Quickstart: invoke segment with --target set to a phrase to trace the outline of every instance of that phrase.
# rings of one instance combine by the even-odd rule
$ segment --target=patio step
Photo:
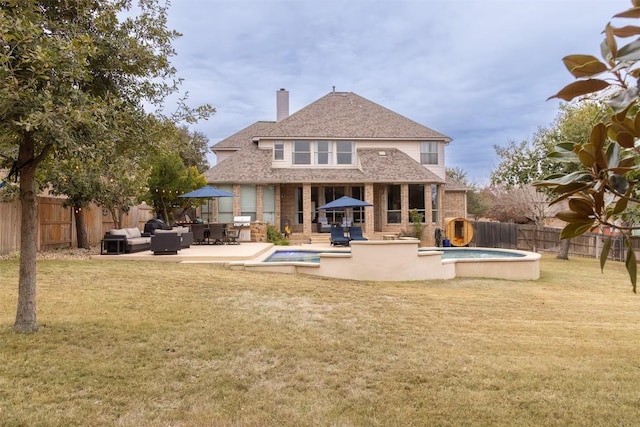
[[[310,243],[330,243],[330,233],[312,233],[311,237],[310,238]]]

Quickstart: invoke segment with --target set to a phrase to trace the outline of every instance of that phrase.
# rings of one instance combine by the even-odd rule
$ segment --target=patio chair
[[[223,244],[225,240],[225,233],[224,224],[219,223],[209,224],[209,242],[213,244]]]
[[[362,228],[358,226],[359,227],[350,227],[349,230],[349,238],[350,240],[361,241],[367,241],[368,239],[363,236],[362,232]]]
[[[340,226],[334,223],[331,227],[331,232],[330,241],[332,246],[349,246],[349,238],[346,237],[344,233],[344,229]]]
[[[241,244],[238,241],[240,230],[241,229],[227,228],[225,231],[225,243],[230,244]]]
[[[318,216],[317,228],[317,232],[321,233],[325,233],[330,232],[331,225],[329,224],[326,216],[320,216],[319,218]]]
[[[193,235],[193,243],[196,244],[202,244],[204,243],[206,238],[205,233],[205,224],[201,224],[197,223],[199,224],[192,224],[191,227],[191,231]]]

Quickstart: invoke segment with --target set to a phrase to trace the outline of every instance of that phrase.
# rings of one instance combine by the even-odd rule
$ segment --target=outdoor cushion
[[[109,234],[114,235],[128,236],[126,229],[112,229],[109,233]]]
[[[166,234],[170,233],[175,234],[179,234],[175,231],[177,230],[167,230],[157,229],[156,231],[155,229],[155,234]]]
[[[135,227],[131,228],[127,228],[125,229],[128,237],[131,238],[137,238],[141,237],[141,233],[139,229]]]
[[[181,235],[181,234],[190,232],[190,231],[189,227],[185,226],[176,226],[171,229],[179,234],[177,235]]]

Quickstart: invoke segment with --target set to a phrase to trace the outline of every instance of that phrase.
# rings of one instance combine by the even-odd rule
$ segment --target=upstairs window
[[[293,146],[293,164],[303,165],[307,165],[311,164],[311,142],[307,141],[294,141]]]
[[[348,141],[337,141],[336,144],[337,164],[346,165],[353,164],[353,143]]]
[[[282,141],[276,141],[274,144],[274,152],[273,150],[274,156],[274,160],[284,160],[284,142]]]
[[[428,142],[420,142],[420,160],[421,164],[426,165],[438,165],[438,143],[434,141]]]
[[[329,141],[317,141],[315,145],[316,145],[316,164],[323,165],[329,165],[333,163],[332,154],[332,143]]]
[[[340,141],[318,140],[316,141],[293,141],[292,160],[292,165],[351,165],[355,163],[355,144],[350,141]],[[278,160],[278,145],[280,141],[274,143],[274,160]],[[281,149],[284,157],[284,145]]]

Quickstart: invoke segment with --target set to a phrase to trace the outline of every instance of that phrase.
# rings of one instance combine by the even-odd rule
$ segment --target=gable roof
[[[215,150],[236,150],[252,143],[254,137],[264,134],[267,130],[275,124],[275,122],[263,121],[259,121],[222,140],[213,146],[211,147]]]
[[[272,138],[342,138],[365,139],[433,139],[451,141],[451,138],[444,135],[351,92],[332,92],[303,108],[297,112],[265,129],[264,134],[259,136]]]

